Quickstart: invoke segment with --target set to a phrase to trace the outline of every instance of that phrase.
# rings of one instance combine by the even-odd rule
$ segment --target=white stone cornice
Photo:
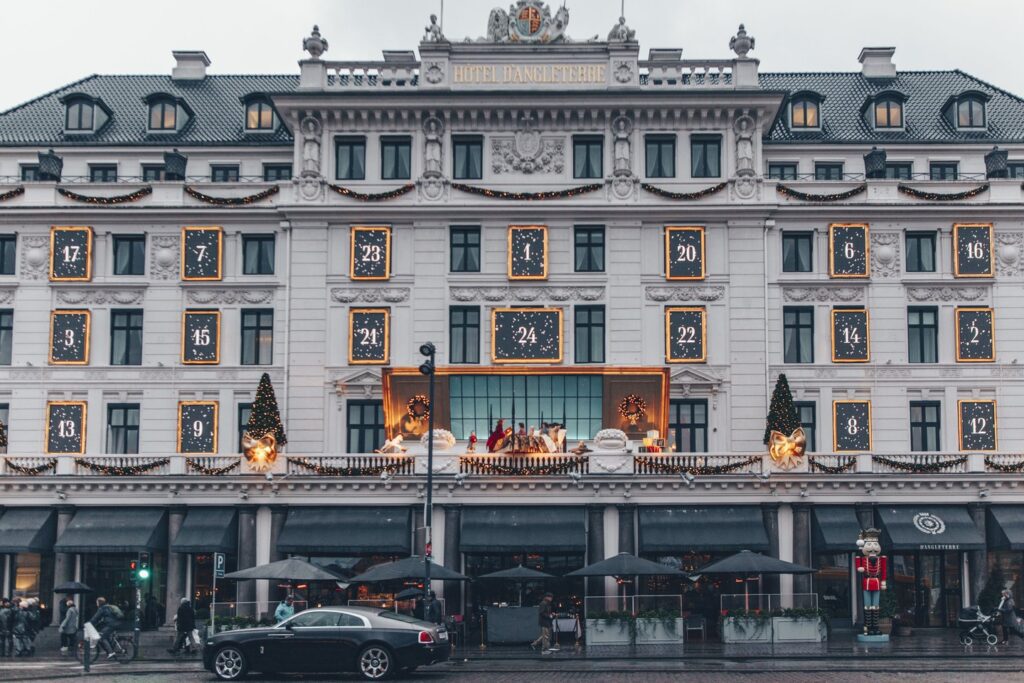
[[[990,288],[975,286],[907,286],[906,291],[908,299],[921,302],[932,301],[966,301],[975,302],[986,298]]]
[[[330,290],[331,298],[335,301],[342,303],[397,303],[407,301],[412,291],[407,287],[335,287]]]
[[[58,304],[91,306],[116,305],[141,305],[145,297],[145,288],[104,287],[91,284],[88,288],[70,287],[55,288],[55,298]]]
[[[194,288],[190,287],[185,289],[187,302],[191,304],[208,305],[259,304],[267,304],[272,302],[274,298],[274,289],[259,289],[243,287],[228,287],[211,289]]]
[[[558,302],[567,301],[597,301],[603,299],[605,295],[605,286],[581,287],[549,285],[539,286],[460,287],[456,286],[450,287],[449,292],[453,300],[463,302],[479,301],[496,302],[514,301],[529,302],[549,300]]]
[[[840,302],[844,303],[859,302],[864,300],[865,291],[864,287],[832,286],[823,284],[803,287],[787,286],[782,288],[783,300],[791,302]]]
[[[708,302],[721,300],[725,295],[725,286],[709,286],[703,285],[681,286],[663,285],[661,286],[645,286],[645,298],[649,301],[663,302],[674,301],[684,302],[691,301]]]

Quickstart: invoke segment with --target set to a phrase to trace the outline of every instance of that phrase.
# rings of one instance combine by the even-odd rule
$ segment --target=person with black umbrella
[[[176,615],[175,621],[176,629],[176,638],[173,646],[167,651],[173,655],[177,655],[183,648],[191,652],[191,635],[194,628],[195,630],[195,614],[188,598],[182,597]]]
[[[77,633],[79,626],[79,612],[72,598],[67,598],[61,602],[64,615],[59,625],[59,630],[61,638],[61,647],[60,652],[65,655],[69,652],[74,653]]]

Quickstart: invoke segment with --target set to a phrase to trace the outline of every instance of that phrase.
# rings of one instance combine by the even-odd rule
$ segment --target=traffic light
[[[138,570],[139,564],[137,559],[131,559],[129,562],[129,571],[130,569],[129,580],[131,585],[136,585],[138,578]]]
[[[151,577],[150,556],[150,552],[140,552],[138,556],[138,565],[136,574],[138,579],[141,581],[146,581]]]

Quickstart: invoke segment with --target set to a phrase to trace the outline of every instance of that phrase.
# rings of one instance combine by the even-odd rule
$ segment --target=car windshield
[[[382,618],[409,623],[422,623],[422,620],[409,615],[387,611],[381,611],[376,615]]]

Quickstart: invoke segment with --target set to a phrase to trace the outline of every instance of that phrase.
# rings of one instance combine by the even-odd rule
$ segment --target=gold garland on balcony
[[[460,183],[451,183],[451,188],[464,192],[495,199],[523,201],[538,201],[569,198],[599,190],[604,187],[603,183],[596,183],[578,186],[559,190],[539,192],[513,192],[497,190]]]
[[[636,456],[633,464],[649,468],[657,474],[665,474],[680,475],[687,472],[692,475],[709,476],[724,474],[733,472],[760,462],[762,457],[758,455],[743,460],[723,465],[712,466],[702,465],[689,467],[662,462],[657,458],[645,456]]]
[[[900,471],[920,474],[937,473],[959,466],[967,462],[969,456],[965,455],[942,462],[924,463],[910,463],[904,462],[879,455],[872,455],[873,460],[892,468]]]
[[[700,199],[717,193],[729,186],[727,182],[723,182],[716,185],[708,187],[698,191],[683,193],[669,191],[647,183],[641,183],[641,188],[650,193],[663,198],[687,201]]]
[[[569,458],[560,458],[560,462],[541,465],[510,466],[487,462],[496,456],[472,457],[464,456],[459,458],[460,467],[476,468],[482,474],[505,476],[537,476],[564,475],[576,468],[584,465],[589,459],[585,456],[580,456]],[[501,454],[496,454],[499,458]]]
[[[24,186],[20,186],[8,191],[0,194],[0,202],[6,201],[20,195],[24,194],[25,190]]]
[[[822,463],[812,456],[809,459],[809,463],[813,469],[823,473],[832,474],[838,474],[850,472],[856,467],[857,462],[855,458],[850,460],[844,464],[832,466]]]
[[[379,193],[364,193],[358,192],[349,188],[333,184],[328,184],[329,188],[340,195],[352,198],[361,201],[368,202],[381,201],[393,199],[400,197],[415,189],[415,184],[410,183],[401,186],[393,190]]]
[[[315,463],[307,459],[299,457],[290,457],[288,461],[321,476],[344,476],[348,477],[371,476],[377,476],[386,472],[394,474],[396,470],[405,465],[414,461],[414,457],[410,456],[385,465],[361,467],[337,467]]]
[[[58,187],[57,191],[63,196],[74,201],[95,205],[115,205],[134,202],[139,200],[146,196],[152,194],[153,190],[151,186],[146,186],[128,194],[111,196],[94,196],[84,195],[62,188]]]
[[[93,462],[84,458],[75,458],[74,462],[78,465],[107,476],[133,476],[157,469],[170,463],[170,458],[161,458],[143,464],[127,466],[118,466],[104,465]]]
[[[984,462],[987,467],[998,472],[1005,473],[1019,473],[1024,472],[1024,460],[1021,460],[1015,463],[1009,464],[1003,464],[995,462],[990,456],[985,456]]]
[[[186,185],[184,188],[187,194],[198,200],[208,204],[219,206],[244,206],[253,204],[264,200],[278,193],[281,189],[276,185],[257,193],[241,197],[215,197],[203,193],[190,186]]]
[[[220,467],[208,467],[191,458],[185,458],[186,467],[191,471],[210,476],[221,476],[239,467],[241,460],[235,460],[226,466]]]
[[[930,201],[958,201],[972,198],[981,194],[990,188],[989,183],[985,183],[970,190],[954,193],[941,193],[921,191],[904,184],[898,184],[898,190],[902,193],[915,198]]]
[[[776,185],[777,192],[789,198],[810,202],[831,202],[842,201],[858,195],[866,191],[867,187],[866,182],[848,190],[835,193],[823,194],[805,193],[781,184]]]
[[[30,476],[36,476],[49,471],[53,471],[57,468],[58,461],[55,457],[41,464],[34,466],[21,466],[8,460],[7,465],[7,469],[21,475]]]

